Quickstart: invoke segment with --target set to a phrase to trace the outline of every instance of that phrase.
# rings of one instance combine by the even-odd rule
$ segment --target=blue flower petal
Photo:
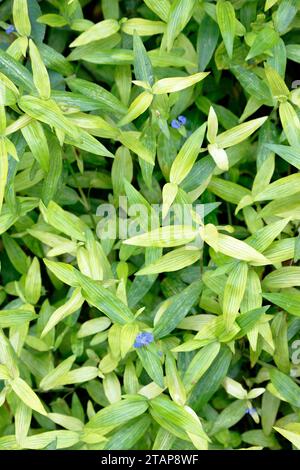
[[[181,125],[178,120],[174,119],[173,121],[172,119],[171,126],[171,127],[175,129],[179,129],[181,126]]]
[[[185,116],[181,115],[179,116],[178,116],[177,120],[183,125],[185,125],[187,121],[187,118]]]
[[[134,345],[135,348],[139,348],[147,345],[154,341],[154,337],[153,337],[152,333],[148,332],[142,332],[137,335],[135,340]]]
[[[6,29],[5,32],[6,34],[10,34],[15,31],[15,27],[13,25],[9,25]]]

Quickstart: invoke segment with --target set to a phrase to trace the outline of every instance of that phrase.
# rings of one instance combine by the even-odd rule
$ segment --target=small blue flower
[[[187,120],[185,116],[181,115],[179,116],[178,116],[177,120],[184,126],[186,124]]]
[[[251,408],[247,408],[245,412],[245,414],[249,414],[251,416],[255,415],[253,414],[256,413],[256,409],[253,407]]]
[[[176,118],[178,119],[173,119],[171,123],[171,127],[175,129],[178,129],[185,125],[187,121],[186,117],[182,115],[181,115]]]
[[[15,27],[12,25],[10,25],[6,28],[5,33],[9,35],[10,34],[15,31]]]
[[[173,119],[171,123],[171,127],[175,129],[179,129],[181,126],[180,122],[176,119]]]
[[[154,341],[154,337],[153,337],[152,333],[148,332],[140,332],[136,337],[136,341],[135,339],[134,346],[135,348],[139,348],[145,346],[146,346]]]

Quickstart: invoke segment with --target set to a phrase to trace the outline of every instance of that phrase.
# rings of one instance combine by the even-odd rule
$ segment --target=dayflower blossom
[[[175,129],[178,129],[185,125],[187,121],[186,117],[182,115],[181,115],[176,118],[178,119],[173,119],[171,123],[171,127]]]
[[[154,338],[152,333],[148,332],[142,332],[137,335],[135,340],[134,345],[135,348],[139,348],[145,346],[146,346],[154,341]]]
[[[12,25],[10,25],[6,28],[5,33],[9,35],[10,34],[15,31],[15,27]]]
[[[249,414],[258,425],[259,422],[259,416],[255,407],[248,407],[245,412],[245,414]]]

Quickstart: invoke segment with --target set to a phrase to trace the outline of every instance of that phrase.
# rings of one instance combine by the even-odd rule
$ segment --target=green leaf
[[[123,243],[129,245],[133,245],[147,247],[170,247],[182,245],[190,242],[197,236],[197,231],[191,226],[173,225],[171,226],[165,226],[140,235],[138,235],[124,241]]]
[[[274,24],[277,31],[281,34],[286,32],[294,18],[297,13],[297,7],[295,2],[291,0],[283,0],[280,4],[277,10],[274,15]]]
[[[38,162],[43,170],[48,173],[49,169],[49,162],[50,160],[48,143],[42,126],[38,121],[32,120],[29,124],[21,129],[22,134],[26,141],[34,157]]]
[[[41,334],[41,338],[47,335],[58,323],[66,318],[70,315],[78,310],[82,305],[84,301],[81,292],[81,290],[78,286],[73,292],[67,302],[66,302],[53,312],[51,316],[45,326]],[[109,320],[105,318],[105,323]],[[78,333],[78,335],[81,331],[81,328]],[[102,324],[103,319],[101,319]]]
[[[15,85],[20,87],[28,91],[32,91],[34,86],[33,82],[33,78],[31,74],[28,69],[17,61],[6,52],[1,49],[0,52],[0,71],[4,74],[9,78],[10,78]]]
[[[286,161],[295,167],[299,170],[300,170],[300,154],[299,156],[300,149],[291,146],[274,144],[268,144],[267,147]]]
[[[202,284],[200,281],[196,281],[187,287],[181,292],[168,299],[166,308],[156,324],[155,324],[153,332],[155,338],[160,338],[165,336],[171,332],[182,320],[189,312],[192,307],[197,301],[200,295]]]
[[[9,327],[20,326],[27,322],[37,318],[37,316],[34,312],[30,305],[24,305],[17,309],[0,310],[0,328],[5,328]]]
[[[206,14],[202,19],[198,30],[197,43],[198,59],[199,71],[204,71],[211,59],[217,44],[219,33],[218,25],[216,23],[211,17]]]
[[[223,429],[228,429],[233,426],[240,421],[245,414],[247,409],[247,400],[236,400],[227,406],[219,415],[213,425],[212,433],[215,434]]]
[[[169,351],[166,355],[165,363],[166,377],[166,383],[172,400],[180,405],[184,405],[186,401],[186,391],[178,370],[176,366],[176,362],[174,357]]]
[[[237,126],[218,135],[216,139],[216,142],[219,147],[225,148],[230,147],[237,144],[241,142],[250,136],[254,132],[265,122],[268,117],[267,116],[255,119],[241,124]]]
[[[118,124],[119,126],[123,126],[129,123],[134,120],[142,114],[148,109],[151,104],[153,99],[153,95],[147,91],[145,91],[138,95],[137,97],[131,104],[128,110],[128,113],[120,120]]]
[[[41,293],[41,275],[39,262],[37,258],[35,257],[32,262],[29,268],[26,276],[25,287],[25,296],[28,302],[34,305],[34,304],[38,303]]]
[[[220,30],[225,46],[227,52],[230,58],[232,57],[233,49],[233,45],[235,33],[236,21],[235,13],[233,5],[228,1],[218,0],[216,7],[217,20]]]
[[[63,16],[57,14],[51,13],[47,13],[49,14],[45,14],[39,17],[37,21],[39,23],[45,24],[52,27],[61,27],[66,26],[68,22],[67,21]]]
[[[170,5],[168,0],[162,0],[158,2],[156,1],[158,0],[144,0],[144,2],[148,7],[151,10],[159,17],[164,21],[167,22],[168,20],[170,9]]]
[[[142,365],[148,374],[151,378],[157,385],[163,389],[165,388],[164,381],[163,371],[162,366],[159,350],[153,345],[142,347],[136,349],[137,353]]]
[[[136,275],[146,275],[155,274],[163,272],[170,272],[179,270],[191,265],[195,263],[200,257],[200,251],[197,249],[193,249],[188,247],[179,248],[172,251],[163,256],[150,265],[148,265],[137,272]]]
[[[170,182],[176,184],[180,184],[184,179],[189,174],[192,169],[198,155],[201,149],[201,147],[204,137],[206,128],[206,124],[203,124],[188,138],[180,150],[175,159],[171,167],[170,174]]]
[[[14,0],[13,3],[13,14],[14,24],[16,28],[16,29],[21,36],[29,36],[31,32],[31,25],[29,17],[28,10],[27,0]]]
[[[122,31],[130,35],[134,35],[135,31],[139,36],[150,36],[158,34],[164,33],[166,29],[165,23],[160,21],[155,21],[139,18],[133,18],[126,21],[122,26]]]
[[[85,299],[92,305],[104,313],[114,322],[116,322],[122,325],[134,319],[133,314],[129,308],[109,290],[101,285],[98,281],[94,281],[88,277],[78,272],[78,277],[79,283],[82,289],[82,293]]]
[[[127,108],[111,93],[104,88],[97,84],[86,80],[72,77],[66,80],[67,84],[72,91],[76,93],[79,93],[91,99],[96,103],[99,103],[99,105],[103,110],[103,111],[115,113],[118,116],[123,115],[127,112]]]
[[[218,354],[220,350],[220,343],[212,343],[206,346],[205,346],[194,356],[185,373],[183,378],[183,382],[187,390],[190,391],[198,382],[205,373],[211,366]]]
[[[168,52],[172,49],[174,41],[179,34],[184,28],[188,22],[192,14],[195,4],[195,0],[174,0],[171,5],[169,14],[167,20],[166,43]]]
[[[272,95],[277,99],[284,99],[284,97],[288,98],[289,94],[289,91],[284,81],[280,76],[277,71],[273,69],[273,68],[266,64],[265,65],[265,71],[268,82],[271,89]]]
[[[186,440],[192,440],[193,444],[198,448],[203,450],[207,449],[207,445],[209,440],[208,436],[204,432],[200,421],[196,414],[192,413],[185,407],[179,405],[172,401],[166,395],[161,395],[150,401],[150,407],[151,414],[156,421],[164,428],[177,436]]]
[[[46,67],[43,62],[38,49],[34,43],[30,38],[29,43],[29,52],[30,56],[33,75],[33,80],[36,88],[41,98],[46,100],[50,98],[51,92],[50,82]]]
[[[287,439],[298,449],[300,449],[300,434],[299,423],[289,423],[283,428],[274,425],[274,429]]]
[[[142,41],[138,35],[134,34],[133,42],[134,58],[134,71],[136,79],[148,83],[152,86],[154,82],[154,78],[152,66],[151,62],[148,56],[144,45]]]
[[[85,31],[70,44],[69,47],[76,47],[88,44],[91,42],[111,36],[119,30],[119,24],[116,20],[112,19],[108,19],[100,22],[95,24],[89,28]]]
[[[231,271],[227,279],[224,291],[223,306],[223,314],[226,328],[229,329],[233,324],[238,314],[239,309],[243,298],[246,287],[248,270],[248,265],[244,262],[240,262],[235,265]]]
[[[63,361],[55,368],[51,370],[42,379],[39,385],[40,388],[45,391],[49,390],[54,389],[60,386],[60,382],[65,375],[69,372],[77,356],[73,355]]]
[[[248,54],[246,60],[252,59],[252,58],[267,52],[278,42],[280,37],[276,31],[272,27],[266,26],[257,34]]]
[[[299,192],[299,188],[300,174],[296,173],[291,175],[284,177],[268,185],[265,190],[255,195],[255,201],[261,201],[271,199],[275,200],[290,196]]]
[[[270,371],[270,375],[271,381],[277,392],[289,403],[293,406],[298,407],[300,406],[300,392],[299,394],[300,389],[298,385],[293,381],[293,379],[273,367]]]
[[[151,424],[151,420],[149,416],[145,415],[140,418],[137,418],[128,422],[125,426],[123,426],[110,434],[107,441],[104,446],[104,450],[127,450],[135,447],[134,446],[143,436],[148,431]]]
[[[28,437],[24,439],[23,444],[24,448],[36,450],[40,449],[44,449],[52,443],[55,442],[55,449],[59,449],[68,448],[78,443],[79,439],[79,433],[71,431],[63,430],[56,430],[54,431],[44,432],[34,435]]]
[[[30,408],[39,413],[43,415],[47,414],[40,400],[36,394],[29,386],[24,380],[19,377],[10,382],[12,389],[19,398]]]
[[[200,72],[189,76],[183,77],[178,77],[166,78],[159,80],[155,82],[152,88],[154,95],[159,95],[167,93],[177,92],[185,89],[189,87],[194,85],[205,78],[210,72]]]
[[[38,98],[33,96],[25,95],[20,98],[19,103],[20,108],[27,114],[33,118],[43,122],[60,130],[76,140],[78,137],[78,132],[75,126],[65,117],[56,103],[52,100],[42,100]]]
[[[264,293],[262,294],[264,298],[278,306],[286,311],[291,314],[296,316],[300,316],[300,294],[293,292],[287,293],[284,292],[280,293]]]
[[[95,414],[86,425],[85,429],[90,432],[94,432],[97,430],[104,432],[108,428],[112,429],[121,425],[143,414],[148,409],[148,400],[140,395],[131,395],[116,403],[107,406]]]
[[[290,145],[293,146],[300,147],[300,122],[298,116],[296,112],[291,104],[287,102],[282,102],[284,103],[280,103],[279,109],[279,113],[283,129],[285,133],[287,139]]]

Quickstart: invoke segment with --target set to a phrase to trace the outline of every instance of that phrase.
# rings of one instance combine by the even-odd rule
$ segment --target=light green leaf
[[[237,144],[241,142],[250,136],[254,132],[267,120],[268,116],[258,118],[241,124],[237,126],[218,135],[216,139],[216,142],[219,147],[225,148],[230,147]]]
[[[39,413],[43,415],[47,414],[40,400],[36,394],[29,386],[24,380],[19,377],[10,382],[12,388],[16,395],[30,408]]]
[[[50,98],[51,92],[50,82],[47,70],[44,64],[38,49],[34,43],[30,38],[29,43],[29,52],[30,56],[33,75],[33,80],[36,88],[41,98],[46,100]]]
[[[116,33],[119,29],[119,24],[116,20],[112,19],[108,19],[100,22],[95,24],[85,31],[70,44],[69,47],[76,47],[85,45],[97,40],[105,38],[111,36]]]
[[[167,93],[171,93],[180,91],[194,85],[205,78],[210,72],[201,72],[185,77],[179,77],[165,78],[158,81],[153,85],[152,90],[155,95],[159,95]]]
[[[201,149],[201,147],[204,137],[206,128],[206,124],[201,125],[186,141],[177,155],[171,167],[170,174],[170,182],[176,184],[180,184],[184,179],[190,172]]]
[[[233,49],[233,45],[235,33],[235,28],[236,20],[234,8],[232,4],[228,1],[218,0],[216,7],[217,20],[220,30],[225,46],[227,52],[230,58],[232,57]]]
[[[16,29],[21,36],[29,36],[31,33],[31,25],[28,12],[28,7],[27,0],[14,0],[13,3],[13,18]]]
[[[179,34],[184,28],[190,19],[195,5],[195,0],[174,0],[171,5],[169,14],[167,20],[166,42],[167,46],[167,51],[170,52],[173,46],[174,41]]]
[[[246,287],[248,270],[248,265],[244,262],[240,262],[235,265],[231,271],[227,279],[224,291],[223,306],[223,312],[226,329],[230,329],[233,324],[238,314],[239,309],[243,298]]]
[[[155,274],[163,272],[170,272],[179,270],[184,268],[190,265],[195,263],[200,257],[200,250],[192,247],[184,246],[186,247],[176,249],[166,254],[157,260],[153,263],[143,268],[136,273],[136,275],[146,275]]]

